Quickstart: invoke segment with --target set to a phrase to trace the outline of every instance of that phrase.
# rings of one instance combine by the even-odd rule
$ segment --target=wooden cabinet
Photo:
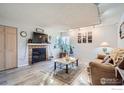
[[[16,28],[12,27],[4,26],[0,26],[0,44],[1,42],[0,47],[0,70],[3,70],[12,68],[17,67],[17,43],[16,45],[17,41],[17,33]]]

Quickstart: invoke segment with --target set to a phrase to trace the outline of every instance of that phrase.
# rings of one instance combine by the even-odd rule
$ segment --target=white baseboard
[[[18,67],[21,67],[29,65],[30,64],[21,64],[23,65],[18,65]]]

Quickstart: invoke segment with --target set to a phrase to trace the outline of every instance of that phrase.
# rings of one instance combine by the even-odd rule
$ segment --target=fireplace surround
[[[45,44],[33,43],[28,43],[28,59],[29,65],[30,65],[37,62],[41,61],[45,61],[48,60],[48,48],[49,44]]]

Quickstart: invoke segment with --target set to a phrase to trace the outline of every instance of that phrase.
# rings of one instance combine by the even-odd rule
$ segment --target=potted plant
[[[68,43],[61,38],[63,37],[59,37],[57,41],[56,40],[56,45],[59,49],[60,47],[60,57],[64,57],[71,54],[72,56],[73,52],[73,48],[75,48],[69,43]]]

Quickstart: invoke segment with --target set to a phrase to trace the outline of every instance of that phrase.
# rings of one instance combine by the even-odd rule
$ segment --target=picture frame
[[[77,42],[80,43],[92,43],[92,31],[88,32],[78,33],[77,38]]]
[[[85,33],[87,32],[83,33],[82,43],[83,41],[83,43],[87,43],[87,33]]]
[[[78,41],[76,42],[81,43],[81,33],[78,33],[78,38],[77,36],[78,40]]]
[[[92,32],[88,32],[88,43],[92,43]]]
[[[123,39],[124,37],[124,22],[122,22],[122,24],[120,25],[120,29],[119,36],[120,34],[120,39]]]
[[[40,28],[36,28],[36,32],[39,32],[44,33],[44,29]]]

